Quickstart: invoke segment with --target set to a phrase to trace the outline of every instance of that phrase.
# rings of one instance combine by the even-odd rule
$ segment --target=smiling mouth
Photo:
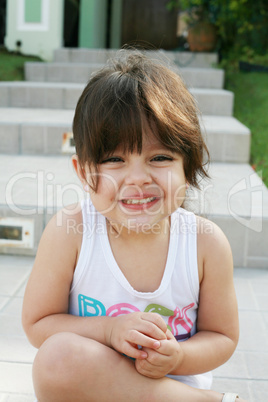
[[[130,205],[141,205],[149,203],[154,201],[158,198],[156,197],[146,197],[148,198],[138,199],[123,199],[122,202],[123,204]]]

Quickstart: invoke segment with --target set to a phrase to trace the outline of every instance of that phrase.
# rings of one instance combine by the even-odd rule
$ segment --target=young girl
[[[199,177],[207,175],[203,163],[207,151],[201,135],[195,104],[179,76],[158,62],[153,62],[140,53],[127,51],[92,77],[78,101],[73,126],[77,154],[71,160],[88,196],[79,206],[72,206],[59,212],[48,224],[41,239],[34,266],[26,290],[23,309],[23,325],[30,342],[39,349],[33,367],[33,382],[38,401],[98,401],[162,401],[236,401],[236,394],[222,394],[209,390],[212,380],[211,371],[228,360],[234,351],[238,341],[238,313],[232,275],[232,257],[230,247],[224,235],[216,225],[183,209],[187,185],[198,187]]]

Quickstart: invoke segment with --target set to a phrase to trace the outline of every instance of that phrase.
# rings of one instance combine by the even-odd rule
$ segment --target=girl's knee
[[[72,390],[75,386],[75,382],[79,379],[85,357],[87,358],[87,370],[90,370],[90,361],[92,365],[96,364],[96,357],[94,351],[96,352],[96,342],[81,337],[72,333],[59,333],[52,336],[45,341],[37,353],[33,366],[33,379],[35,391],[39,399],[49,400],[50,396],[48,395],[53,395],[53,400],[55,395],[64,391]],[[91,373],[95,373],[93,369]]]

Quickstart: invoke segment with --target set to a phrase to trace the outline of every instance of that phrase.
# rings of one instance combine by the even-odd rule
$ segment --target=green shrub
[[[254,57],[257,55],[265,55],[268,48],[268,4],[267,0],[170,0],[167,5],[170,10],[188,10],[191,22],[195,18],[208,20],[216,25],[218,34],[219,42],[218,47],[223,57],[228,57],[230,52],[239,55],[245,56],[249,50],[254,52]]]

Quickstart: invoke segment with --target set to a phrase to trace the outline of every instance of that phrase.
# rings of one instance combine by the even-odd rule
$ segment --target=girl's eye
[[[156,156],[151,160],[154,161],[159,162],[168,161],[172,161],[173,159],[173,158],[168,156],[162,155],[158,155]]]
[[[108,158],[104,160],[101,162],[102,164],[107,163],[114,163],[123,162],[123,160],[121,158],[117,157],[111,157],[109,158]]]

